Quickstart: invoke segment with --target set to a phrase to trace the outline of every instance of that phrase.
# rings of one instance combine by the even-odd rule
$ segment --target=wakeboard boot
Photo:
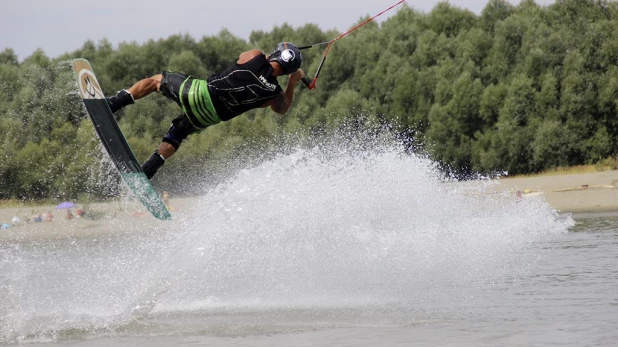
[[[134,99],[132,94],[127,90],[124,89],[120,91],[115,95],[105,99],[107,102],[111,110],[114,114],[127,105],[134,104]]]
[[[151,179],[156,173],[161,166],[165,163],[165,158],[156,150],[141,166],[148,179]]]

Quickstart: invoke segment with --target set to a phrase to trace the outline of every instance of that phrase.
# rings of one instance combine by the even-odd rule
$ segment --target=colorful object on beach
[[[65,201],[56,206],[56,209],[68,209],[76,207],[74,203],[69,201]]]
[[[132,192],[154,217],[163,220],[171,220],[171,215],[143,171],[121,131],[106,100],[101,88],[88,61],[84,59],[75,59],[72,63],[77,80],[80,94],[97,134],[110,158],[118,170],[123,180]]]

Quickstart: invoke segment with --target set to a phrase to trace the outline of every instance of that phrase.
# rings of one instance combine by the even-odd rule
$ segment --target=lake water
[[[443,182],[430,160],[404,155],[389,147],[370,152],[343,151],[326,155],[321,151],[297,151],[244,171],[224,185],[205,193],[190,206],[175,212],[173,222],[163,223],[151,219],[108,221],[104,228],[128,231],[103,237],[0,244],[0,344],[97,346],[174,345],[229,346],[616,346],[618,337],[618,216],[577,217],[556,212],[540,197],[517,200],[512,195],[491,194],[482,187],[472,188]]]

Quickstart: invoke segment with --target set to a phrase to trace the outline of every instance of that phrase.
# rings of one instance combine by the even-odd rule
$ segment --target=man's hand
[[[294,90],[295,85],[304,77],[305,77],[305,73],[299,68],[297,71],[289,75],[289,81],[285,92],[282,92],[276,97],[267,102],[263,107],[270,106],[273,111],[279,114],[285,114],[291,106],[293,100]]]
[[[295,85],[296,84],[303,78],[305,77],[305,74],[302,69],[299,68],[296,72],[292,73],[289,78],[289,82]]]

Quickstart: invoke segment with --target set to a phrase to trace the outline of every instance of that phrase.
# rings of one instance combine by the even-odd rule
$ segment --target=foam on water
[[[0,246],[0,286],[2,318],[0,342],[55,340],[78,331],[90,335],[108,335],[116,332],[147,329],[151,317],[202,313],[216,315],[219,311],[252,312],[398,306],[402,309],[427,310],[431,308],[455,306],[483,299],[484,290],[493,283],[524,274],[525,270],[539,255],[531,245],[567,231],[574,223],[570,217],[559,216],[542,198],[517,200],[512,195],[490,194],[485,188],[491,181],[474,186],[445,181],[430,160],[405,153],[400,145],[390,141],[374,143],[335,140],[310,148],[289,151],[255,167],[243,170],[196,200],[194,205],[174,215],[174,222],[166,223],[150,220],[136,224],[110,223],[110,228],[124,228],[136,235]],[[374,314],[367,324],[383,319],[383,314]]]

